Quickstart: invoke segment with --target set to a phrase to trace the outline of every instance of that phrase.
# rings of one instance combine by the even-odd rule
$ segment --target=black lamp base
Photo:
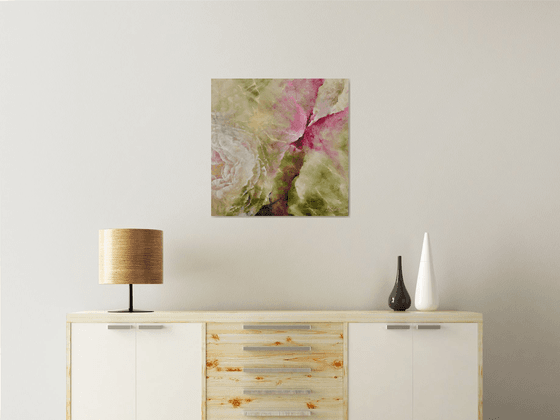
[[[131,310],[127,309],[122,309],[124,310],[110,310],[106,312],[113,313],[148,313],[153,312],[155,311],[147,310],[139,310],[135,309]]]
[[[110,310],[106,312],[113,313],[149,313],[154,311],[148,310],[138,310],[133,308],[133,285],[129,283],[129,307],[128,309],[118,310]]]

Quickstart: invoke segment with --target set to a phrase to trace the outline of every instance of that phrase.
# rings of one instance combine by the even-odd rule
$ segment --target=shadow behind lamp
[[[163,234],[162,230],[140,229],[108,229],[99,231],[99,284],[129,284],[129,308],[124,310],[108,311],[109,312],[129,313],[136,312],[152,312],[154,311],[137,310],[133,309],[133,284],[163,284]]]

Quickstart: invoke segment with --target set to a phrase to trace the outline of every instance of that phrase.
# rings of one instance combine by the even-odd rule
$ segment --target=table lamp
[[[122,313],[154,312],[153,311],[135,310],[133,306],[133,284],[163,284],[163,234],[162,230],[142,229],[107,229],[99,231],[99,284],[129,284],[129,309],[108,311]]]

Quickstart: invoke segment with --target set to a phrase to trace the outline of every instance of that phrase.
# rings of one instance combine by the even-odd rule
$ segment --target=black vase
[[[394,287],[390,295],[388,300],[388,304],[390,308],[396,311],[404,311],[411,306],[411,299],[405,287],[402,272],[402,257],[398,255],[398,266],[396,279]]]

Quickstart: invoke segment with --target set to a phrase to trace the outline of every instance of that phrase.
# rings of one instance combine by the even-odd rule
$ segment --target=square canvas
[[[349,100],[349,79],[212,79],[212,216],[348,216],[349,170],[348,146]]]

